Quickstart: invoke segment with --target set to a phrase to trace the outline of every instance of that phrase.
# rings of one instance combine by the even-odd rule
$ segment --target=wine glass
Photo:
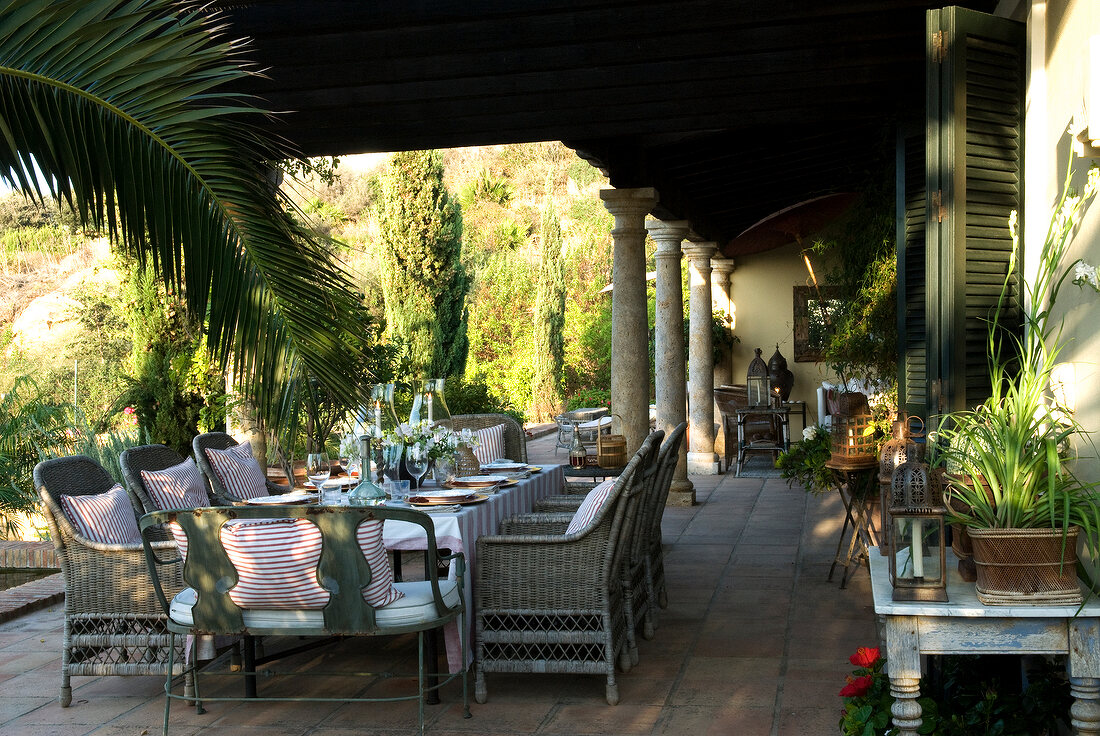
[[[321,495],[323,501],[324,490],[323,486],[330,479],[331,469],[326,453],[311,453],[307,455],[306,466],[306,475],[310,481]]]
[[[403,445],[396,443],[390,443],[383,446],[381,454],[382,462],[382,472],[384,477],[389,480],[394,481],[398,480],[400,475],[400,467]]]
[[[420,490],[421,479],[426,474],[429,462],[427,445],[419,443],[415,443],[407,446],[405,456],[405,464],[407,472],[414,477],[416,490]]]

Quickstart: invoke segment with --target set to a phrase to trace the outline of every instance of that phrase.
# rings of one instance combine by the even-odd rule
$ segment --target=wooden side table
[[[870,555],[870,568],[875,614],[883,618],[886,655],[891,694],[896,698],[892,708],[892,721],[901,736],[917,736],[922,720],[919,685],[921,675],[920,656],[924,654],[1067,654],[1071,694],[1076,698],[1070,709],[1071,724],[1079,735],[1100,736],[1100,602],[1093,598],[1082,606],[985,606],[977,600],[973,583],[965,583],[956,571],[956,557],[949,551],[946,565],[948,602],[893,602],[887,558],[876,554]]]
[[[840,462],[830,459],[825,464],[833,476],[833,485],[839,493],[845,512],[845,517],[827,579],[831,583],[837,563],[844,567],[840,587],[845,589],[852,563],[858,565],[868,560],[868,548],[877,545],[877,535],[871,506],[878,497],[878,462],[874,459],[864,462]],[[841,555],[846,537],[848,541],[846,553]],[[847,537],[850,526],[851,536]]]

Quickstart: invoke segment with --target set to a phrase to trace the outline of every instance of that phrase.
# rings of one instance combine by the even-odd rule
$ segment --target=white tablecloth
[[[430,513],[435,528],[437,547],[464,552],[466,563],[464,591],[468,615],[466,620],[467,652],[471,652],[473,644],[473,599],[472,587],[473,573],[476,563],[476,539],[483,534],[497,534],[500,521],[514,515],[530,512],[536,500],[562,492],[564,481],[563,467],[559,465],[549,465],[514,486],[502,488],[485,502],[464,507],[457,513]],[[422,528],[406,522],[386,521],[383,533],[383,542],[388,550],[425,550],[426,539]],[[445,629],[448,663],[451,672],[461,671],[462,662],[457,625],[448,625]]]

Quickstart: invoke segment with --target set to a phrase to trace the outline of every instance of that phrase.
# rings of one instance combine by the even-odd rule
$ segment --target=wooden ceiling
[[[929,0],[313,0],[227,1],[219,4],[231,18],[231,34],[254,39],[248,55],[266,73],[247,88],[281,114],[274,128],[308,156],[560,140],[607,173],[615,187],[654,187],[659,195],[658,217],[689,220],[700,237],[726,245],[745,228],[774,211],[821,194],[857,188],[882,158],[892,159],[894,122],[921,119],[924,105],[924,10],[942,4]],[[996,0],[964,0],[959,4],[989,13]]]

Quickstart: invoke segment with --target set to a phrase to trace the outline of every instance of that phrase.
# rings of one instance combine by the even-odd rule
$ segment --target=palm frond
[[[251,72],[240,58],[246,47],[222,38],[221,17],[198,5],[167,0],[0,0],[0,177],[35,199],[45,196],[33,170],[36,165],[46,177],[48,193],[73,203],[83,221],[106,229],[114,241],[154,266],[170,290],[183,296],[191,314],[207,321],[209,346],[224,366],[230,358],[240,385],[274,426],[284,414],[291,385],[303,374],[311,375],[352,406],[357,400],[366,358],[360,332],[367,319],[349,275],[329,257],[326,247],[291,217],[292,206],[273,183],[271,162],[293,157],[288,145],[261,133],[254,123],[265,112],[244,96],[223,90]]]

